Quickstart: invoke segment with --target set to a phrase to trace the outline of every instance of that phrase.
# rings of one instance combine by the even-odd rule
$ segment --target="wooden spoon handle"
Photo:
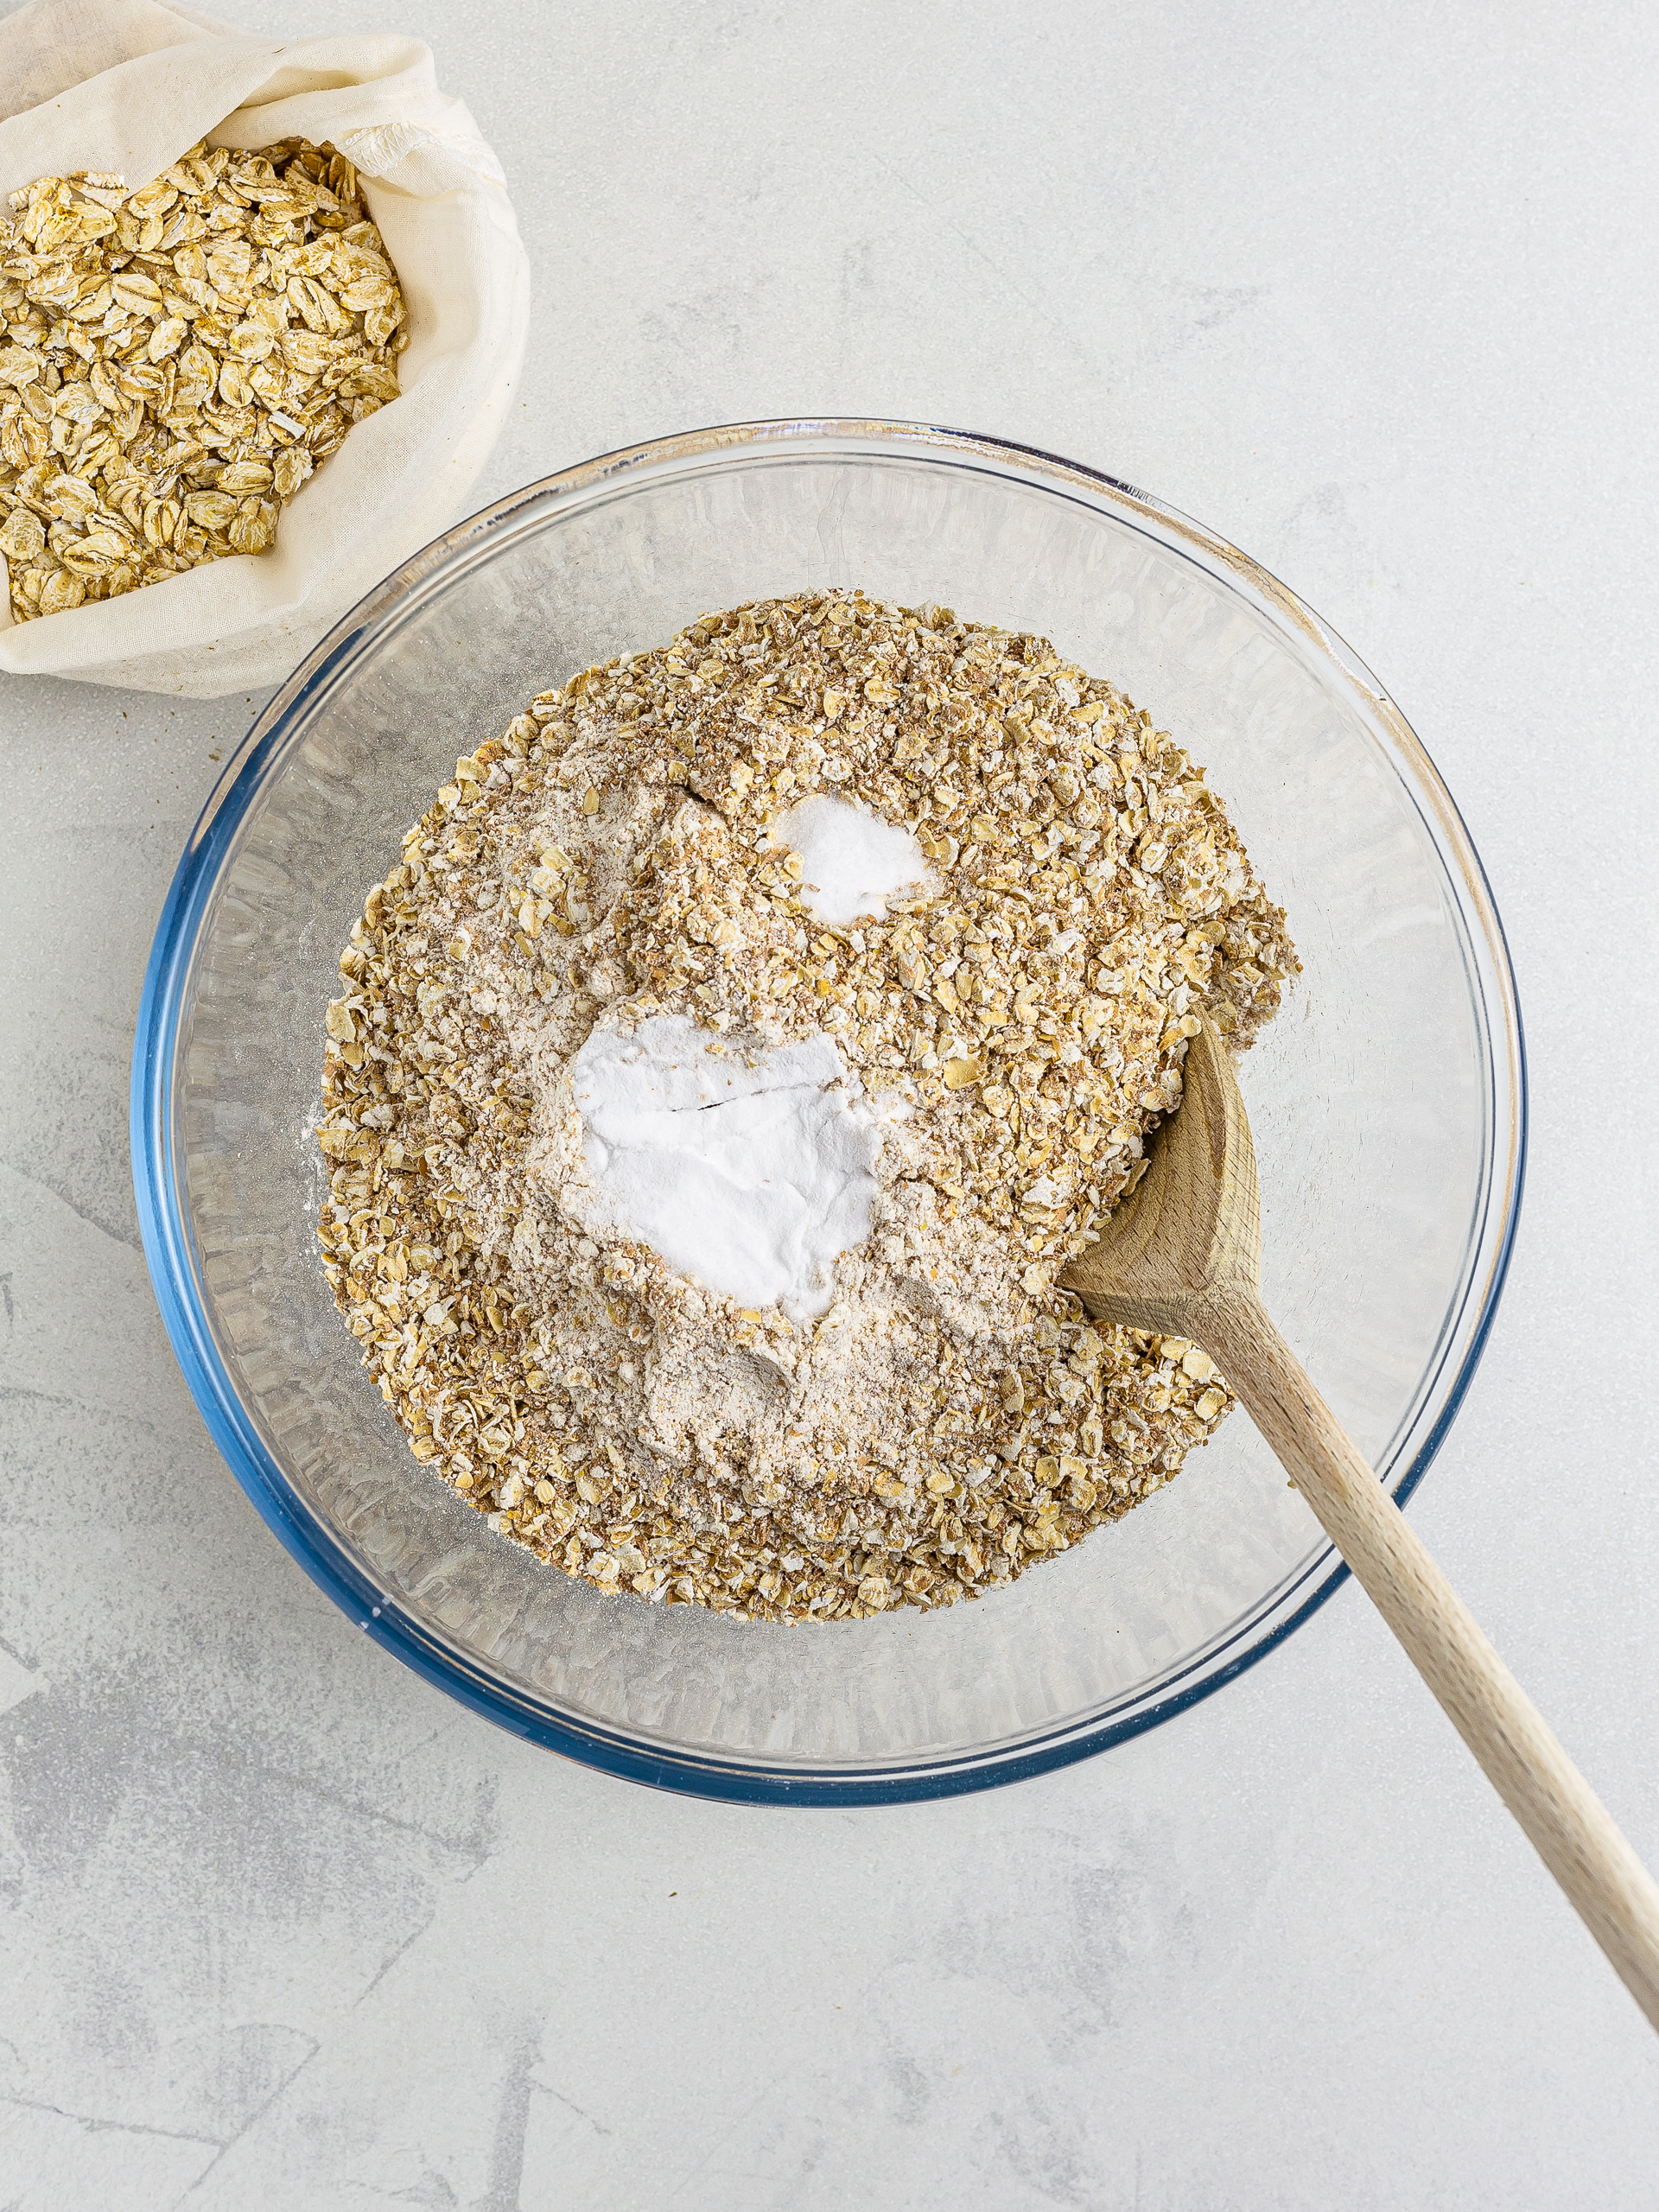
[[[1656,1884],[1318,1392],[1252,1290],[1236,1284],[1201,1294],[1188,1306],[1187,1327],[1216,1360],[1354,1574],[1375,1605],[1654,2027],[1659,2030],[1659,1885]]]

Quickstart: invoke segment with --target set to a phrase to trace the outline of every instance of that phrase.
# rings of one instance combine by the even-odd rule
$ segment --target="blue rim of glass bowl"
[[[1270,1604],[1282,1617],[1250,1643],[1261,1620],[1237,1624],[1222,1643],[1242,1646],[1218,1663],[1215,1648],[1191,1656],[1186,1672],[1206,1669],[1199,1681],[1170,1682],[1154,1702],[1090,1728],[1066,1723],[1010,1751],[978,1747],[902,1768],[852,1765],[819,1772],[658,1747],[520,1699],[407,1614],[295,1493],[233,1388],[207,1322],[174,1166],[173,1064],[192,957],[223,860],[286,736],[385,616],[456,554],[553,495],[578,496],[610,480],[721,452],[814,442],[975,455],[1077,483],[1218,565],[1267,612],[1291,623],[1382,716],[1414,771],[1414,804],[1431,798],[1439,823],[1425,821],[1442,858],[1462,875],[1465,918],[1484,929],[1500,1005],[1484,1005],[1495,1127],[1502,1040],[1508,1039],[1511,1135],[1508,1162],[1492,1162],[1483,1198],[1483,1236],[1497,1202],[1504,1212],[1482,1293],[1472,1274],[1448,1333],[1477,1294],[1482,1308],[1442,1410],[1394,1490],[1402,1503],[1416,1487],[1459,1411],[1490,1334],[1512,1252],[1525,1176],[1529,1087],[1523,1034],[1509,947],[1484,871],[1460,815],[1419,740],[1357,656],[1278,581],[1223,539],[1119,479],[1016,442],[924,423],[863,418],[799,418],[717,427],[622,449],[518,492],[456,525],[380,584],[316,647],[258,715],[227,764],[187,844],[157,925],[137,1018],[130,1090],[130,1135],[136,1195],[148,1266],[173,1351],[215,1444],[264,1520],[315,1583],[378,1643],[461,1704],[524,1738],[621,1778],[688,1795],[742,1803],[864,1806],[954,1796],[1033,1777],[1090,1757],[1185,1712],[1274,1649],[1332,1596],[1349,1571],[1327,1547]]]

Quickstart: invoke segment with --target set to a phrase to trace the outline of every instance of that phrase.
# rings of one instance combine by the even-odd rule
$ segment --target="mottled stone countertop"
[[[1659,2164],[1659,2047],[1351,1584],[1271,1659],[1174,1724],[1062,1776],[958,1803],[838,1815],[742,1811],[646,1794],[529,1750],[454,1707],[366,1641],[280,1551],[210,1446],[163,1338],[140,1249],[127,1162],[128,1054],[149,938],[186,831],[253,709],[12,678],[3,683],[4,1041],[0,1071],[0,2199],[10,2212],[364,2212],[382,2206],[620,2212],[864,2205],[952,2212],[1414,2212],[1650,2207]],[[625,442],[705,423],[800,411],[910,415],[994,431],[1098,465],[1203,518],[1289,581],[1383,677],[1448,779],[1488,867],[1511,938],[1531,1048],[1535,1144],[1517,1256],[1484,1366],[1411,1516],[1649,1862],[1659,1864],[1659,1511],[1654,1488],[1659,1179],[1654,1176],[1656,428],[1654,273],[1659,18],[1602,0],[1548,8],[910,0],[349,0],[344,20],[423,35],[505,160],[537,277],[523,401],[474,502]],[[324,0],[221,0],[245,21],[308,32],[343,20]]]

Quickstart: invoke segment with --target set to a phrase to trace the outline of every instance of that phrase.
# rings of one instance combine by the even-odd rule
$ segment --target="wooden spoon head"
[[[1060,1285],[1079,1295],[1093,1317],[1123,1325],[1190,1334],[1190,1306],[1209,1293],[1238,1286],[1254,1291],[1259,1276],[1260,1224],[1255,1162],[1248,1121],[1227,1048],[1207,1014],[1200,1014],[1201,1030],[1187,1046],[1183,1104],[1157,1134],[1148,1167],[1139,1185],[1111,1214],[1101,1241],[1063,1273]]]

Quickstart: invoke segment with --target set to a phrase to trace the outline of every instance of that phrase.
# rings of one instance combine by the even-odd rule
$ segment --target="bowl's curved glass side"
[[[1390,1480],[1405,1480],[1446,1413],[1492,1298],[1504,1223],[1501,1114],[1481,995],[1508,988],[1500,950],[1470,929],[1447,855],[1361,696],[1216,573],[1109,501],[1030,480],[1029,470],[905,451],[849,455],[771,449],[514,503],[512,529],[469,540],[286,697],[198,851],[168,958],[173,972],[140,1028],[157,1056],[142,1138],[158,1245],[170,1326],[193,1342],[192,1387],[220,1407],[214,1432],[281,1534],[399,1652],[512,1726],[618,1770],[718,1793],[893,1794],[976,1785],[1098,1747],[1236,1672],[1329,1587],[1331,1558],[1305,1511],[1242,1418],[1151,1504],[1004,1592],[947,1615],[780,1630],[599,1597],[504,1544],[408,1453],[335,1314],[315,1255],[321,1180],[308,1131],[336,958],[361,898],[452,761],[574,667],[665,635],[709,605],[831,581],[1047,631],[1066,652],[1118,680],[1207,766],[1296,931],[1307,974],[1244,1071],[1263,1172],[1269,1294],[1313,1371]]]

